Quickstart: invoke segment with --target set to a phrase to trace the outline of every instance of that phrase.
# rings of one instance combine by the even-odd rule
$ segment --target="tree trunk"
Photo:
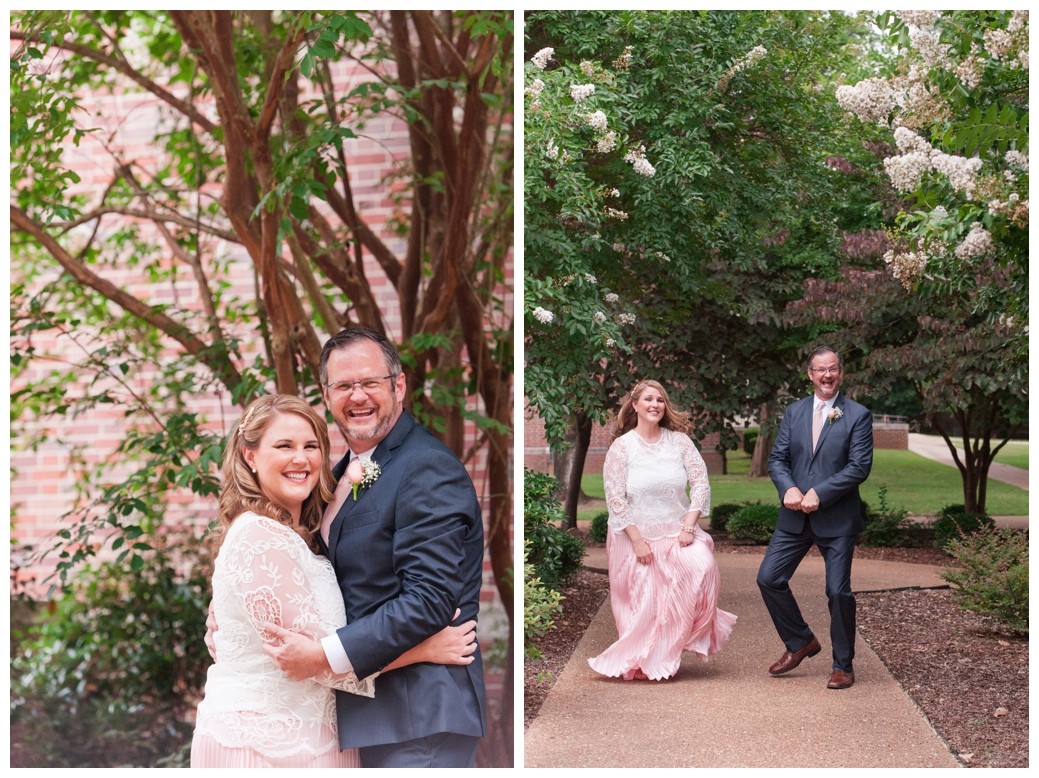
[[[773,444],[772,436],[766,432],[766,422],[770,415],[770,405],[766,403],[760,406],[758,415],[759,427],[759,433],[756,440],[749,472],[749,478],[768,477],[768,459]]]
[[[565,520],[564,529],[575,529],[577,525],[577,509],[582,497],[582,487],[581,483],[590,442],[592,427],[592,419],[583,413],[577,413],[575,420],[575,444],[573,448],[573,456],[568,481],[564,484],[565,490],[565,497],[564,508]]]

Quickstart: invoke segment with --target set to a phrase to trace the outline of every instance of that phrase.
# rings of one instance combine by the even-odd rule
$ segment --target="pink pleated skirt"
[[[647,540],[653,552],[653,562],[640,565],[627,534],[610,532],[607,538],[607,548],[611,603],[619,638],[601,654],[588,660],[591,668],[604,675],[632,680],[639,669],[652,680],[670,679],[679,670],[682,652],[691,652],[704,662],[728,640],[737,619],[736,615],[717,608],[720,586],[720,577],[710,536],[700,530],[691,546],[680,547],[675,537]]]
[[[266,756],[252,749],[227,747],[223,745],[213,738],[196,732],[192,742],[190,764],[191,768],[288,768],[361,767],[359,752],[355,749],[348,749],[340,751],[336,746],[320,755],[301,753],[294,756],[278,758]]]

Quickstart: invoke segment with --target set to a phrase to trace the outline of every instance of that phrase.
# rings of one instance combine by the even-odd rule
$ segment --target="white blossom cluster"
[[[593,274],[589,273],[584,273],[584,280],[588,283],[594,285],[598,283],[597,277]]]
[[[901,127],[895,129],[895,141],[900,151],[906,152],[899,156],[885,158],[883,162],[886,172],[897,190],[904,193],[918,188],[925,174],[933,170],[945,175],[953,188],[964,193],[968,197],[973,197],[977,183],[977,176],[984,162],[979,158],[967,158],[946,154],[937,149],[932,148],[928,142],[907,128]]]
[[[624,211],[608,207],[606,210],[607,217],[621,221],[626,221],[629,217],[628,213]]]
[[[651,177],[655,175],[655,169],[645,156],[645,147],[641,145],[636,149],[630,151],[625,155],[624,160],[632,165],[635,172],[645,177]]]
[[[546,145],[545,153],[550,159],[554,159],[558,158],[559,154],[559,147],[551,140],[549,140]]]
[[[615,339],[611,338],[607,338],[605,341],[605,345],[610,348],[615,347],[616,343]]]
[[[1022,169],[1024,172],[1028,172],[1029,168],[1029,157],[1022,152],[1014,149],[1009,149],[1005,155],[1005,160],[1008,165]]]
[[[599,110],[587,115],[586,119],[589,125],[598,132],[605,132],[607,128],[607,119],[606,115],[603,111]]]
[[[579,66],[581,70],[587,77],[592,78],[595,72],[593,62],[586,60],[581,62]]]
[[[845,110],[854,114],[863,121],[886,125],[889,115],[897,103],[895,91],[887,80],[879,78],[870,78],[853,85],[842,85],[836,89],[836,98],[839,105]]]
[[[595,91],[595,84],[572,84],[570,87],[570,96],[575,102],[579,102],[591,96]]]
[[[1010,53],[1013,46],[1013,36],[1008,30],[998,29],[988,29],[983,32],[983,37],[986,49],[992,57],[998,60],[1002,60]]]
[[[596,311],[593,316],[594,322],[601,324],[605,322],[607,318],[605,313],[601,311]]]
[[[717,83],[718,90],[724,92],[728,87],[732,79],[737,73],[754,65],[761,60],[767,55],[767,49],[760,45],[755,47],[750,51],[746,55],[727,70],[719,79]]]
[[[619,299],[619,295],[612,293],[607,293],[604,297],[605,302],[610,303],[616,303]]]
[[[930,154],[923,152],[912,152],[900,156],[888,157],[883,160],[885,170],[895,189],[902,193],[912,192],[920,186],[924,176],[931,169]]]
[[[983,256],[995,251],[995,244],[991,235],[980,222],[975,222],[964,240],[955,250],[956,257],[960,259]]]
[[[627,69],[630,65],[633,54],[633,46],[629,45],[626,46],[624,51],[612,64],[615,69]]]
[[[615,148],[617,144],[617,137],[616,133],[612,131],[608,131],[597,139],[596,146],[596,150],[600,153],[607,153]]]
[[[908,127],[921,127],[950,118],[951,112],[949,105],[935,89],[928,69],[913,64],[905,77],[894,79],[890,84],[896,103],[902,112],[893,119],[895,124]]]
[[[908,25],[920,28],[932,27],[941,15],[941,11],[927,10],[903,10],[901,11],[896,11],[896,15],[904,22]]]
[[[980,84],[984,73],[985,63],[980,56],[972,55],[955,66],[953,70],[962,84],[968,89],[976,89]]]
[[[545,324],[551,323],[554,319],[554,314],[542,307],[538,306],[533,310],[532,315],[539,321]]]
[[[634,314],[626,313],[620,313],[617,317],[618,322],[623,325],[627,325],[634,324],[636,320],[636,316]]]
[[[927,256],[922,252],[897,253],[890,249],[884,256],[884,260],[889,266],[894,277],[899,280],[906,290],[911,290],[917,279],[922,276],[927,262]]]
[[[983,34],[985,48],[994,59],[1005,63],[1010,68],[1028,70],[1029,65],[1028,48],[1029,39],[1028,24],[1028,12],[1024,10],[1014,10],[1006,30],[986,30]]]
[[[919,28],[910,30],[910,43],[918,52],[925,63],[930,66],[951,69],[953,64],[950,54],[950,45],[941,43],[939,31],[934,29]]]
[[[536,68],[543,71],[554,54],[554,48],[548,47],[542,49],[532,56],[531,61]]]
[[[932,165],[934,170],[947,176],[950,184],[953,188],[964,193],[967,198],[974,198],[978,174],[984,162],[979,158],[966,158],[956,155],[949,155],[934,149],[931,156]]]
[[[540,97],[545,87],[543,80],[539,78],[533,81],[525,90],[525,94],[531,96],[530,110],[535,112],[541,109]]]

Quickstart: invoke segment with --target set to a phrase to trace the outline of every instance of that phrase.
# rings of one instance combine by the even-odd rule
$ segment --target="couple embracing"
[[[305,402],[287,394],[260,398],[249,405],[225,450],[220,506],[221,544],[215,564],[208,644],[214,657],[198,712],[191,762],[193,767],[473,766],[478,740],[486,731],[482,660],[474,637],[483,571],[482,519],[473,484],[458,458],[403,409],[406,386],[398,352],[384,336],[364,328],[349,328],[328,340],[321,355],[320,376],[324,399],[351,450],[332,470],[326,422]]]

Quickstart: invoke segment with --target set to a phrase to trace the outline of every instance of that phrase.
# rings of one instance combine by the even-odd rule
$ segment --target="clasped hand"
[[[274,624],[267,624],[263,634],[268,640],[263,647],[264,653],[272,659],[286,676],[293,680],[303,680],[331,671],[321,642]],[[419,644],[410,652],[409,663],[424,662],[449,665],[467,665],[473,662],[476,649],[476,621],[470,620],[460,625],[445,627]],[[456,610],[454,618],[458,617],[460,611]]]
[[[812,513],[818,510],[820,506],[820,500],[814,488],[810,489],[807,494],[802,493],[797,487],[790,487],[784,496],[783,503],[785,507],[791,510],[798,511],[808,514]]]

